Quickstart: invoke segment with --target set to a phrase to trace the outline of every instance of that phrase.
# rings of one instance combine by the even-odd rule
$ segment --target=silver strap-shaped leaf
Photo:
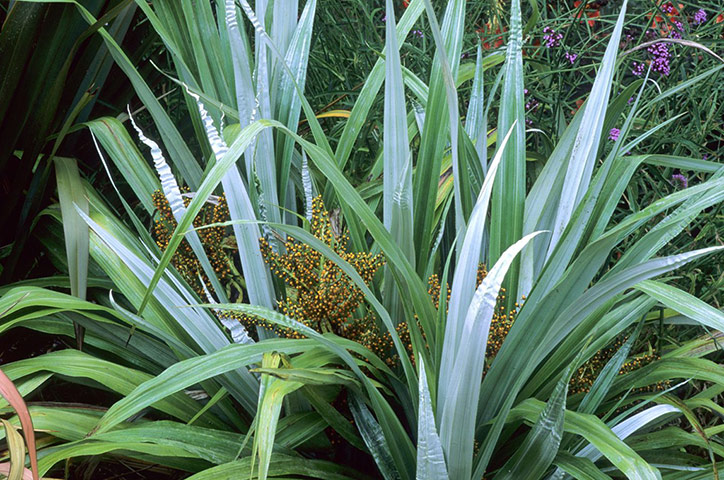
[[[144,144],[150,148],[153,162],[160,179],[163,193],[169,203],[173,215],[177,222],[183,217],[185,209],[180,190],[170,167],[166,161],[160,148],[156,142],[146,137],[133,119],[130,109],[127,107],[129,117],[131,124],[136,131],[139,138]]]
[[[212,150],[217,161],[221,159],[228,152],[228,147],[224,141],[220,136],[219,132],[213,124],[213,120],[209,115],[198,95],[192,92],[187,85],[186,89],[187,93],[196,101],[203,125]]]
[[[313,188],[311,177],[307,157],[305,151],[302,149],[302,164],[301,173],[304,192],[305,204],[305,216],[311,223],[312,217]]]
[[[441,443],[436,427],[428,383],[423,359],[420,358],[418,426],[417,463],[416,480],[444,480],[449,478]]]

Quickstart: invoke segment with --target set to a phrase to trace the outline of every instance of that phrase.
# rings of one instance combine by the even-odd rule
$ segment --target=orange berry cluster
[[[619,339],[608,347],[599,351],[587,362],[581,366],[570,381],[570,394],[588,392],[603,368],[616,352],[622,347],[624,340]],[[486,373],[492,361],[498,353],[511,328],[518,310],[523,305],[516,302],[513,310],[506,313],[503,306],[497,307],[492,318],[487,342],[484,373]],[[620,370],[619,375],[631,372],[651,363],[659,358],[655,353],[647,353],[634,356],[623,364]],[[428,281],[429,287],[428,291],[436,308],[440,308],[440,297],[441,287],[438,275],[432,275]],[[654,385],[637,389],[637,392],[664,390],[670,386],[669,382],[660,382]],[[397,329],[404,344],[409,344],[409,333],[403,321]],[[480,285],[487,274],[486,265],[480,264],[478,268],[476,287]],[[503,288],[498,298],[498,305],[505,304],[505,289]],[[449,285],[446,285],[447,298],[449,302],[451,291]],[[410,356],[412,353],[412,347],[408,345]],[[404,327],[404,332],[400,332],[400,327]]]
[[[321,333],[330,332],[343,336],[346,330],[345,325],[363,303],[364,295],[347,274],[335,263],[307,244],[288,237],[281,252],[276,252],[265,238],[260,239],[261,252],[275,277],[284,281],[288,288],[286,298],[277,302],[279,311],[292,318]],[[329,213],[325,210],[321,195],[313,200],[310,233],[323,242],[354,268],[366,284],[370,283],[378,270],[384,263],[382,255],[371,255],[367,253],[347,252],[347,245],[349,238],[346,234],[335,235]],[[289,328],[273,326],[262,320],[240,315],[239,320],[248,325],[255,325],[273,329],[279,336],[291,338],[302,338],[301,334]],[[354,330],[361,335],[362,331]]]
[[[209,279],[200,264],[189,243],[184,239],[174,254],[171,261],[173,265],[187,282],[201,298],[205,299],[205,293],[199,277],[202,279],[209,291],[213,292]],[[217,275],[220,280],[226,278],[231,272],[228,258],[223,247],[226,236],[226,228],[222,226],[217,226],[202,229],[197,231],[208,258]],[[153,202],[158,214],[154,221],[154,234],[157,245],[163,251],[167,248],[172,235],[177,226],[177,222],[172,213],[171,208],[163,192],[157,190],[152,195]],[[206,225],[228,221],[230,217],[225,197],[221,196],[217,201],[205,203],[193,222],[194,227],[198,228]],[[185,195],[183,199],[186,207],[192,200]],[[188,192],[188,188],[182,188],[183,192]]]
[[[517,310],[505,313],[503,306],[495,309],[491,322],[486,351],[486,362],[485,371],[502,346],[502,342],[509,332],[516,314]],[[393,343],[388,332],[381,333],[377,330],[366,334],[365,339],[367,343],[360,342],[386,361],[391,366],[395,366],[400,361],[397,353],[388,353],[394,352]],[[415,361],[408,324],[403,321],[396,326],[397,333],[406,350],[414,366]],[[428,292],[436,309],[440,309],[440,294],[442,289],[438,275],[433,273],[428,280]],[[481,263],[478,267],[477,274],[476,288],[480,285],[487,274],[486,266]],[[505,301],[505,289],[501,289],[501,293],[498,297],[498,305]],[[450,286],[446,284],[447,299],[449,302],[451,291]],[[423,342],[426,334],[422,331]],[[521,305],[515,303],[516,309]],[[372,329],[364,326],[359,329],[365,328]],[[418,321],[418,327],[422,330]]]
[[[380,329],[375,320],[375,316],[371,313],[367,313],[364,317],[353,320],[344,327],[343,335],[347,338],[355,341],[374,353],[378,357],[382,359],[391,367],[397,364],[399,359],[394,352],[394,344],[389,333]]]
[[[499,351],[505,338],[510,330],[520,304],[515,304],[516,310],[512,310],[506,313],[505,307],[500,305],[505,303],[505,290],[503,287],[497,299],[498,306],[495,310],[491,320],[486,350],[486,358],[485,372],[487,372],[488,367]],[[429,287],[428,291],[436,308],[440,309],[440,297],[441,287],[438,275],[434,274],[429,278],[428,283]],[[485,265],[481,263],[478,266],[476,280],[476,288],[479,286],[487,275],[487,270]],[[446,284],[447,299],[449,302],[451,291],[450,286]]]
[[[403,321],[396,326],[396,330],[401,342],[405,347],[412,364],[416,366],[409,327],[407,322]],[[399,356],[395,353],[391,358],[386,360],[392,365],[396,365],[399,360]],[[420,325],[419,321],[416,316],[415,319],[419,329],[422,333],[423,340],[426,340],[426,336]]]
[[[441,287],[439,277],[437,274],[432,274],[428,280],[428,292],[436,309],[440,309],[440,297]],[[450,285],[446,284],[447,300],[449,301],[451,293]]]
[[[583,393],[589,392],[595,380],[600,374],[605,366],[619,349],[623,346],[625,339],[619,338],[609,346],[596,352],[591,358],[578,369],[571,379],[569,386],[569,390],[570,394]],[[659,359],[660,355],[653,353],[643,353],[634,356],[623,363],[618,374],[621,375],[632,372]],[[637,392],[658,391],[668,388],[669,382],[660,382],[653,385],[636,389]]]
[[[374,316],[369,315],[363,319],[358,320],[350,324],[347,328],[346,337],[352,339],[364,346],[386,362],[388,366],[393,367],[398,366],[400,359],[399,355],[395,349],[391,334],[387,331],[382,330],[375,322]],[[399,323],[396,327],[397,334],[405,348],[414,366],[414,355],[408,326],[407,322],[404,321]],[[423,340],[425,339],[425,335],[423,331]]]

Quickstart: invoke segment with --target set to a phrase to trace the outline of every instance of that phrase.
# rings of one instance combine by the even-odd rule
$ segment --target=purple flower
[[[576,61],[577,57],[577,54],[573,53],[566,52],[564,55],[567,61],[568,60],[570,64],[572,64]]]
[[[636,61],[632,62],[632,74],[636,76],[641,76],[644,74],[645,66],[643,63],[635,62]]]
[[[661,7],[660,7],[662,11],[663,12],[669,15],[675,14],[673,5],[670,3],[666,3],[668,4],[661,5]]]
[[[652,70],[660,73],[664,76],[668,76],[670,73],[670,67],[668,59],[659,57],[654,59],[652,63]]]
[[[678,173],[680,174],[673,174],[671,178],[673,183],[678,185],[683,188],[687,188],[688,186],[688,178],[682,174]]]
[[[543,37],[545,44],[546,48],[556,47],[560,45],[560,40],[562,40],[563,36],[562,34],[555,32],[555,30],[547,26],[543,28],[544,37]]]
[[[540,102],[534,98],[530,98],[526,100],[525,107],[526,111],[531,114],[535,112],[540,106]],[[527,117],[525,121],[528,126],[533,124],[532,120]],[[528,94],[528,90],[524,88],[524,94],[526,95]]]
[[[700,9],[694,14],[693,23],[695,25],[699,25],[707,21],[707,13],[704,9]]]
[[[424,35],[422,31],[420,30],[414,30],[413,29],[412,34],[418,37],[419,38],[424,38]]]
[[[631,105],[634,101],[634,97],[630,97],[627,102],[628,105]]]
[[[671,55],[668,49],[668,45],[664,43],[657,43],[648,47],[647,50],[652,56],[652,62],[651,69],[665,76],[668,76],[670,72],[670,68],[669,59]]]
[[[682,37],[682,32],[684,31],[682,22],[677,21],[672,22],[674,23],[675,28],[671,30],[670,35],[669,33],[670,38],[681,39]]]
[[[608,139],[615,142],[616,141],[618,140],[620,134],[620,130],[617,128],[612,128],[609,133]]]
[[[634,36],[630,33],[625,33],[625,34],[621,40],[618,48],[625,49],[631,44],[635,41]]]

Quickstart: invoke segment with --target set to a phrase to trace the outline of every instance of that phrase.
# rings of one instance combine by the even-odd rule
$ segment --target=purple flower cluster
[[[573,64],[576,60],[578,55],[574,53],[565,52],[564,57],[568,60],[570,64]]]
[[[674,27],[671,31],[669,35],[670,38],[679,39],[683,38],[682,37],[682,32],[684,31],[682,23],[678,21],[674,21]]]
[[[669,60],[671,55],[669,51],[667,43],[660,42],[652,45],[647,48],[647,51],[652,55],[652,62],[651,69],[655,72],[657,72],[664,76],[668,76],[670,72],[670,67]]]
[[[546,48],[556,47],[560,45],[560,41],[563,37],[563,34],[557,32],[550,27],[547,26],[543,28],[544,37],[543,37],[545,44]]]
[[[540,102],[534,98],[533,98],[526,100],[525,108],[527,112],[532,113],[540,106]],[[533,124],[532,120],[526,118],[525,122],[529,126]],[[524,89],[524,94],[527,95],[528,93],[528,89]]]
[[[683,188],[687,188],[688,186],[688,178],[682,174],[678,173],[680,174],[673,174],[671,178],[673,183],[677,184]]]
[[[422,31],[420,30],[412,30],[412,32],[411,33],[419,38],[424,38],[424,35]]]
[[[645,65],[644,63],[634,62],[636,61],[632,62],[632,74],[636,76],[642,76],[644,73],[645,69]]]
[[[670,2],[665,4],[660,7],[663,13],[666,13],[667,15],[671,15],[675,14],[674,7]]]
[[[693,24],[696,25],[700,25],[707,21],[707,12],[703,9],[699,9],[694,15],[693,20]]]
[[[620,135],[620,129],[616,128],[612,128],[609,133],[608,139],[614,141],[614,142],[617,141]]]

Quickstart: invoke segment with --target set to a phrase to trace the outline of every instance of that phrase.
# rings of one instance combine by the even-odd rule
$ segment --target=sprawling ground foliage
[[[15,1],[3,7],[0,37],[0,164],[11,209],[3,213],[0,333],[8,348],[0,353],[4,451],[0,452],[0,474],[13,478],[180,478],[590,479],[625,478],[687,480],[716,478],[724,453],[722,338],[724,195],[723,8],[719,2],[536,2],[256,0]]]

